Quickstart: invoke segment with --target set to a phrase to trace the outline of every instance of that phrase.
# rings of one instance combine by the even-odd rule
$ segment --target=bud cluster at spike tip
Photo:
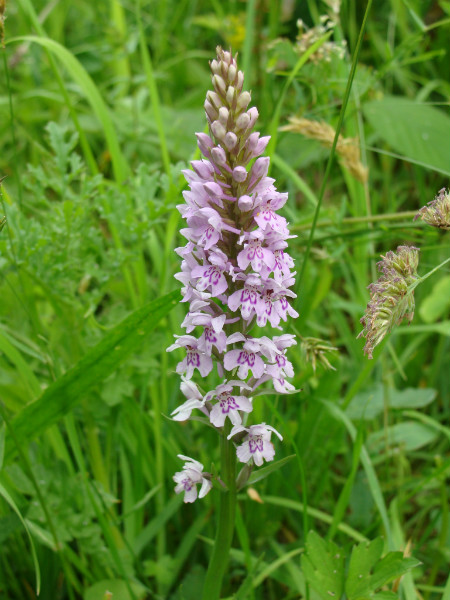
[[[296,343],[294,335],[283,333],[282,326],[289,318],[299,316],[289,302],[296,296],[291,289],[294,283],[293,260],[286,251],[289,235],[288,222],[277,213],[287,201],[287,194],[276,191],[273,178],[267,177],[270,159],[261,156],[270,139],[252,130],[259,115],[256,108],[248,108],[251,100],[250,92],[243,91],[244,77],[231,53],[217,47],[217,60],[211,62],[213,91],[207,93],[204,107],[211,135],[196,133],[203,159],[192,162],[192,169],[183,172],[190,188],[183,193],[185,203],[177,207],[187,225],[181,232],[188,242],[175,250],[182,260],[181,272],[174,276],[182,283],[183,302],[188,303],[189,311],[182,324],[187,334],[179,336],[167,351],[184,348],[185,356],[176,369],[183,378],[181,388],[187,401],[173,412],[174,420],[188,419],[195,408],[201,410],[216,428],[224,427],[227,416],[233,426],[229,438],[239,441],[237,456],[241,462],[259,465],[274,458],[274,446],[270,440],[272,432],[281,437],[271,426],[265,424],[247,425],[247,416],[252,412],[255,389],[270,381],[278,393],[288,393],[295,388],[286,380],[294,375],[293,367],[286,355],[287,349]],[[215,366],[223,383],[203,395],[192,378],[199,375],[205,379]],[[253,324],[263,327],[268,323],[279,331],[275,337],[249,335]],[[175,481],[179,483],[181,475],[177,473]],[[176,492],[182,491],[182,486],[178,485]]]

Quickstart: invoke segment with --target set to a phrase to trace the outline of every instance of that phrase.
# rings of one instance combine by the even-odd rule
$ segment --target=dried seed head
[[[360,155],[359,142],[358,138],[346,138],[339,136],[336,148],[337,153],[343,166],[349,171],[354,178],[364,183],[368,180],[368,169],[360,162]],[[316,139],[326,147],[331,148],[335,137],[335,130],[327,123],[302,118],[290,117],[289,124],[280,129],[283,131],[290,131],[299,133],[311,139]]]

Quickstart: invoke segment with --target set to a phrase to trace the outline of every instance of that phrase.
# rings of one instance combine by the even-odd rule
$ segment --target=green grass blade
[[[365,12],[353,58],[351,67],[336,129],[335,135],[324,175],[322,181],[318,197],[318,201],[314,216],[313,222],[311,228],[309,238],[296,288],[296,293],[300,289],[311,249],[315,230],[326,186],[333,162],[339,137],[351,91],[359,56],[368,15],[370,11],[372,0],[368,0]]]
[[[370,457],[364,445],[361,445],[361,450],[360,455],[362,464],[366,474],[369,487],[375,504],[378,510],[385,529],[389,548],[392,549],[393,545],[391,529],[386,506],[378,479]],[[326,400],[319,401],[327,408],[331,415],[343,424],[349,433],[353,441],[355,442],[357,435],[356,429],[353,424],[344,412],[336,405]]]
[[[65,415],[95,386],[109,375],[134,351],[138,348],[163,317],[168,314],[180,298],[180,292],[177,290],[148,304],[134,312],[115,327],[73,367],[46,389],[39,399],[25,407],[17,416],[11,424],[19,443],[24,443],[42,433]],[[13,444],[8,439],[5,450],[5,461],[11,460],[14,450]]]
[[[72,78],[78,85],[91,106],[102,126],[111,157],[115,178],[118,183],[122,184],[127,178],[129,170],[125,159],[122,153],[110,112],[97,87],[90,76],[75,56],[68,50],[56,41],[44,37],[30,36],[22,36],[11,39],[8,43],[19,42],[30,42],[35,43],[50,51],[58,60],[60,60]]]
[[[39,564],[33,539],[30,533],[28,526],[19,509],[10,495],[3,485],[0,482],[0,494],[4,499],[10,506],[17,515],[26,531],[28,538],[30,542],[32,558],[36,576],[36,594],[39,595],[40,591],[41,581],[41,577]]]

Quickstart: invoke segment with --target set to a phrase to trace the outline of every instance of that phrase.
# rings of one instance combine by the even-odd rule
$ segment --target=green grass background
[[[384,535],[385,551],[409,549],[423,563],[403,578],[399,594],[408,600],[450,598],[449,563],[450,272],[445,268],[418,287],[414,323],[395,331],[370,362],[363,356],[363,341],[356,339],[379,255],[405,242],[419,247],[421,275],[449,256],[450,237],[411,219],[450,179],[449,55],[450,3],[446,0],[384,0],[371,6],[358,58],[354,54],[367,3],[344,0],[332,41],[347,40],[347,57],[319,63],[301,60],[294,48],[298,17],[312,27],[329,8],[324,2],[142,0],[54,1],[8,0],[4,17],[4,48],[0,50],[0,176],[3,180],[0,215],[8,219],[0,234],[0,461],[0,598],[33,599],[40,584],[40,599],[103,599],[107,588],[114,600],[150,598],[198,599],[214,536],[215,491],[190,507],[173,494],[172,474],[181,467],[176,453],[188,454],[204,463],[207,471],[219,467],[216,433],[193,420],[181,425],[166,418],[182,400],[175,368],[178,357],[165,353],[185,314],[174,275],[180,267],[174,248],[183,244],[178,210],[185,184],[180,172],[197,154],[194,132],[206,130],[202,104],[210,84],[208,64],[218,43],[236,52],[259,113],[258,130],[273,136],[269,151],[278,189],[290,193],[284,213],[297,237],[289,244],[301,277],[295,305],[301,316],[285,328],[288,332],[325,339],[340,350],[330,359],[337,370],[312,369],[299,347],[289,350],[301,394],[260,398],[255,419],[272,423],[286,439],[276,446],[278,459],[293,454],[297,457],[254,487],[261,501],[245,491],[240,497],[235,539],[223,597],[259,599],[300,598],[306,593],[300,558],[309,528],[349,549],[353,543]],[[359,136],[362,161],[370,170],[367,184],[358,183],[335,159],[322,186],[330,152],[316,141],[278,130],[292,114],[337,125],[353,60],[356,68],[342,126],[343,136]],[[311,247],[308,242],[317,204],[321,206]]]

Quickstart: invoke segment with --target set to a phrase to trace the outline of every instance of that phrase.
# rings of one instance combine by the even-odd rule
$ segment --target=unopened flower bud
[[[232,150],[236,145],[238,141],[237,135],[232,132],[228,132],[225,137],[224,139],[224,143],[228,150]]]
[[[250,116],[246,113],[242,113],[238,118],[236,122],[236,130],[239,131],[245,130],[249,126],[250,120]]]
[[[235,79],[237,70],[235,65],[231,64],[229,67],[228,72],[228,82],[231,84],[233,84]]]
[[[258,140],[258,142],[256,146],[253,150],[253,154],[254,156],[258,156],[263,153],[267,146],[270,140],[270,136],[264,136]]]
[[[215,137],[219,140],[223,140],[226,134],[227,133],[225,127],[219,122],[221,121],[215,120],[211,125],[211,129]]]
[[[259,179],[266,176],[267,174],[270,162],[270,157],[259,157],[255,162],[252,167],[251,173],[252,179]]]
[[[223,62],[227,64],[228,65],[232,64],[234,62],[230,52],[228,51],[224,51],[223,54],[223,59],[222,57]]]
[[[197,140],[198,146],[203,155],[208,156],[210,151],[214,146],[214,142],[213,141],[207,134],[203,133],[196,133]]]
[[[217,165],[221,167],[226,165],[227,164],[227,160],[225,151],[220,147],[215,147],[211,150],[211,154],[213,159],[216,164]]]
[[[234,87],[230,85],[227,90],[226,95],[226,99],[229,105],[231,106],[233,103],[234,98],[235,94],[235,89]]]
[[[207,93],[207,99],[218,111],[220,107],[224,105],[220,97],[216,92],[209,90]]]
[[[247,177],[247,172],[244,166],[238,166],[233,169],[233,171],[232,175],[234,180],[241,183],[245,181]]]
[[[223,193],[222,189],[219,184],[218,184],[214,182],[209,182],[204,184],[204,188],[208,193],[210,195],[215,199],[219,199],[223,197]]]
[[[258,111],[256,107],[251,107],[247,112],[248,117],[249,115],[249,127],[252,128],[256,122],[256,119],[257,121],[259,115]]]
[[[226,89],[226,84],[223,78],[219,75],[215,74],[212,79],[213,84],[218,93],[225,95]]]
[[[225,128],[227,125],[227,124],[229,116],[229,112],[227,108],[225,107],[221,107],[219,110],[219,120]]]
[[[244,195],[239,198],[238,202],[238,206],[239,208],[242,212],[246,212],[252,209],[253,207],[253,202],[251,197],[247,195]]]
[[[256,147],[260,136],[259,132],[252,132],[248,138],[246,144],[247,149],[253,152],[253,151]]]
[[[216,108],[207,100],[205,100],[204,107],[206,113],[209,121],[212,122],[218,118],[218,112]]]
[[[219,74],[220,72],[220,66],[218,61],[214,59],[210,62],[210,66],[211,70],[214,74]]]
[[[244,80],[244,75],[242,71],[238,71],[237,78],[237,82],[235,85],[235,86],[239,92],[241,91],[243,86]]]
[[[245,110],[250,102],[251,100],[251,96],[249,92],[245,91],[239,95],[237,102],[237,109],[238,111]]]
[[[205,161],[201,160],[194,160],[196,161],[191,161],[191,165],[194,170],[197,174],[197,175],[203,179],[212,179],[214,172],[214,170],[211,164]]]

